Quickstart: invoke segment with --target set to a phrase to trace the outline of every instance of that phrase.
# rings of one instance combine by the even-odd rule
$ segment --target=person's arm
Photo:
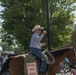
[[[41,41],[46,33],[45,29],[40,36],[36,35],[34,35],[34,40],[37,41]]]
[[[41,41],[43,39],[44,35],[44,34],[39,35],[41,36],[36,35],[33,37],[35,41]]]
[[[46,43],[41,43],[41,46],[46,46]]]

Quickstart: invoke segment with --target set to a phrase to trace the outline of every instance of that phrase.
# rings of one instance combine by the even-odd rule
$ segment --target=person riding
[[[35,55],[42,60],[40,68],[40,73],[43,75],[45,75],[47,64],[45,60],[44,61],[41,49],[42,46],[45,46],[45,43],[41,43],[41,41],[46,33],[45,29],[42,33],[42,30],[45,28],[40,26],[41,25],[37,25],[33,27],[35,28],[32,29],[32,33],[33,31],[34,33],[31,38],[30,45],[30,53]]]

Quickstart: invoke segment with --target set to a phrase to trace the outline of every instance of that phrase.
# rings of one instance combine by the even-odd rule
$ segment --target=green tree
[[[14,45],[9,45],[9,44],[5,42],[1,42],[0,45],[0,46],[2,49],[2,51],[14,51],[15,49]]]
[[[18,42],[24,46],[24,49],[27,49],[29,46],[30,39],[31,33],[31,31],[34,25],[39,23],[40,25],[42,23],[43,24],[41,20],[42,19],[43,19],[42,9],[40,8],[44,7],[42,5],[44,4],[40,1],[42,0],[33,0],[25,1],[27,0],[20,1],[14,0],[10,0],[7,2],[6,0],[2,0],[2,6],[6,7],[5,8],[4,12],[3,10],[2,18],[4,19],[3,25],[4,31],[2,32],[6,34],[3,36],[3,38],[4,40],[10,43],[11,43],[11,40],[16,39],[17,39]]]
[[[51,39],[52,47],[55,48],[61,46],[63,46],[68,45],[71,40],[71,33],[73,29],[72,26],[73,28],[74,23],[74,19],[75,17],[73,13],[72,15],[72,10],[73,12],[76,8],[76,6],[73,4],[76,3],[76,1],[74,0],[50,0],[50,3],[48,3],[52,5],[49,5],[51,17],[50,16],[51,26]]]
[[[1,16],[4,21],[3,21],[2,25],[3,29],[2,33],[5,33],[2,36],[3,41],[6,41],[12,44],[13,40],[15,39],[20,46],[25,49],[29,49],[30,38],[32,33],[31,31],[33,27],[35,24],[39,24],[45,27],[46,27],[46,9],[45,0],[0,0],[1,4],[4,8],[3,12],[2,10],[2,14]],[[51,26],[50,24],[51,32],[51,39],[52,47],[55,48],[59,46],[65,45],[70,42],[70,32],[71,34],[73,24],[74,16],[74,15],[70,13],[75,10],[75,8],[73,4],[76,2],[75,0],[49,0],[49,5],[50,13],[49,11],[50,20]]]

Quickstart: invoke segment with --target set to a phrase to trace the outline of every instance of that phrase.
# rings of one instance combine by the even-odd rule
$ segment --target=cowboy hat
[[[33,32],[38,29],[44,29],[44,27],[42,27],[39,25],[35,25],[33,29],[32,28],[32,32]]]

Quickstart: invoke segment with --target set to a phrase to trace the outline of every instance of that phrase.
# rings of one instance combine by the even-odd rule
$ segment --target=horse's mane
[[[68,48],[64,48],[57,50],[50,51],[54,56],[59,57],[57,56],[62,56],[65,52],[73,49],[73,47],[66,47]]]

